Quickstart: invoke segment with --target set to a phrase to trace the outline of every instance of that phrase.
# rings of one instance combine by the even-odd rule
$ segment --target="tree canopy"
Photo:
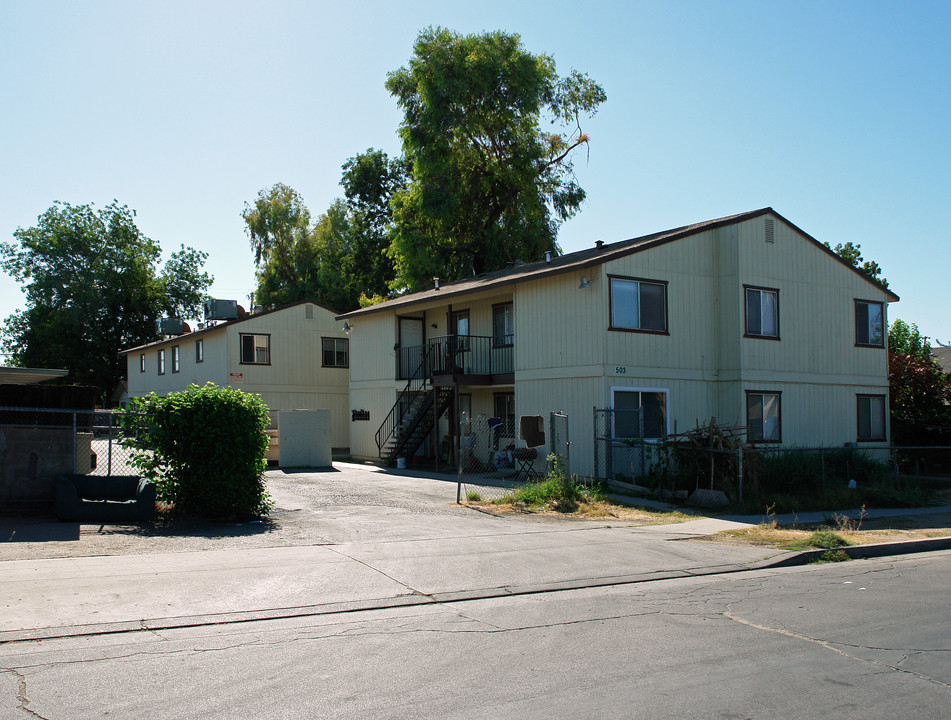
[[[888,283],[887,279],[883,277],[881,267],[876,261],[866,260],[862,256],[860,244],[853,244],[852,242],[840,243],[833,248],[827,241],[824,245],[835,252],[839,257],[848,262],[853,266],[872,279],[880,283],[883,287],[888,288]]]
[[[538,260],[547,249],[558,253],[557,234],[560,224],[579,211],[586,195],[573,174],[573,153],[590,142],[581,122],[595,115],[606,94],[599,85],[577,70],[559,78],[551,56],[531,54],[522,47],[519,35],[497,32],[465,36],[439,27],[419,33],[409,65],[390,73],[385,84],[405,114],[399,130],[404,156],[394,159],[372,148],[344,163],[341,184],[345,193],[315,223],[295,190],[279,183],[261,192],[253,205],[246,204],[244,214],[257,268],[259,303],[288,302],[309,297],[344,312],[393,292],[419,290],[437,276],[447,281],[498,269],[517,259]]]
[[[202,296],[213,280],[202,268],[208,254],[182,246],[158,269],[161,247],[140,232],[134,221],[135,212],[114,201],[105,208],[57,202],[38,218],[36,226],[14,232],[15,243],[0,243],[0,267],[25,286],[26,307],[6,320],[3,329],[3,345],[19,366],[69,369],[66,382],[95,385],[105,397],[125,375],[125,360],[118,355],[121,350],[157,339],[156,320],[163,316],[194,317],[200,312]]]
[[[578,211],[586,195],[573,174],[572,152],[590,141],[581,128],[581,119],[592,117],[606,97],[603,88],[576,70],[559,79],[551,56],[527,53],[518,35],[498,32],[465,36],[442,28],[429,28],[419,33],[409,65],[389,74],[386,85],[405,115],[399,131],[410,176],[406,187],[396,192],[392,200],[394,227],[389,253],[395,264],[394,289],[419,289],[437,275],[450,280],[497,269],[516,259],[539,259],[545,250],[557,250],[557,231],[560,224]]]

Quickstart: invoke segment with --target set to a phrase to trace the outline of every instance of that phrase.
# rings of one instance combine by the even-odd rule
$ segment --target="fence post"
[[[569,478],[571,477],[570,468],[570,448],[569,427],[568,414],[561,410],[560,413],[565,419],[565,426],[564,430],[565,436],[565,455],[566,473]]]
[[[598,409],[596,405],[592,412],[592,416],[594,431],[594,480],[601,480],[601,463],[599,462],[601,458],[601,453],[598,447]]]
[[[77,411],[72,411],[72,444],[73,466],[73,473],[78,473],[78,451],[77,428]]]
[[[820,455],[820,491],[824,493],[825,485],[824,452],[824,447],[820,447],[819,451]]]
[[[108,448],[107,453],[108,457],[107,472],[108,477],[112,475],[112,463],[113,441],[113,415],[111,411],[107,414],[108,430]]]
[[[738,474],[738,501],[742,504],[743,498],[743,450],[742,445],[738,445],[737,451],[738,455],[737,476]]]

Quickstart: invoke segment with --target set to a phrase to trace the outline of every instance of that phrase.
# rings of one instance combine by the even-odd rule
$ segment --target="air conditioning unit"
[[[210,320],[231,320],[238,318],[238,306],[236,300],[229,300],[213,299],[209,298],[204,301],[204,318],[206,322]]]
[[[161,318],[156,321],[157,330],[158,334],[165,336],[180,335],[185,332],[185,327],[184,323],[181,319],[173,318]]]

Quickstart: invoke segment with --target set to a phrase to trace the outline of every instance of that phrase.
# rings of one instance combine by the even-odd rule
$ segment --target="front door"
[[[423,319],[419,318],[401,317],[399,321],[399,338],[398,363],[399,379],[409,379],[418,368],[422,361],[424,349],[424,326]]]
[[[469,332],[469,310],[464,310],[451,313],[449,317],[449,351],[447,357],[447,369],[465,372],[466,362],[466,353],[469,348],[468,340]]]

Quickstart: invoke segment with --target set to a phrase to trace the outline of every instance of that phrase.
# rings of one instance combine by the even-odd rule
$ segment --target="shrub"
[[[553,466],[545,477],[537,482],[529,483],[519,488],[503,500],[534,507],[546,506],[560,512],[575,512],[580,502],[595,501],[599,499],[598,489],[587,487],[575,477],[569,477],[559,456],[553,454],[548,457]]]
[[[269,425],[268,409],[258,396],[208,383],[203,387],[192,385],[185,391],[159,397],[153,394],[135,401],[133,409],[142,415],[132,416],[126,429],[126,444],[135,449],[133,463],[143,474],[156,482],[158,499],[174,504],[176,513],[209,517],[252,517],[268,513],[272,503],[264,482],[268,437],[265,431]]]

